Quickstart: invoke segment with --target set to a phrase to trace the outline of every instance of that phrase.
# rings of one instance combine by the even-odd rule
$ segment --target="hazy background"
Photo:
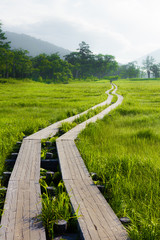
[[[95,53],[109,54],[114,55],[119,62],[124,63],[131,61],[160,48],[160,30],[159,26],[160,18],[160,0],[75,0],[29,0],[25,1],[19,0],[0,0],[0,19],[3,25],[3,31],[10,31],[18,33],[24,33],[67,49],[74,51],[78,48],[78,44],[82,41],[84,41],[90,45],[90,49]]]

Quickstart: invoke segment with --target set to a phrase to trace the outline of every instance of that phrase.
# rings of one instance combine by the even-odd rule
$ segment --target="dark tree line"
[[[71,64],[72,64],[73,68],[72,69],[72,73],[74,78],[85,78],[93,76],[99,78],[103,78],[104,76],[108,76],[113,74],[117,70],[118,64],[116,61],[114,56],[110,55],[101,55],[103,54],[94,55],[89,48],[89,45],[84,42],[83,42],[79,44],[79,50],[78,48],[76,52],[73,52],[65,56],[65,60]]]
[[[28,50],[18,49],[11,50],[10,46],[10,42],[8,42],[4,32],[2,30],[2,25],[0,22],[0,77],[7,78],[11,77],[12,78],[20,79],[25,78],[31,78],[34,80],[50,82],[60,82],[67,83],[69,79],[77,78],[80,79],[80,78],[85,79],[90,77],[101,78],[118,75],[124,78],[133,77],[138,77],[139,73],[139,70],[135,64],[136,63],[130,63],[126,65],[118,65],[117,61],[116,61],[114,56],[110,55],[104,55],[102,54],[94,55],[90,49],[89,45],[84,42],[81,42],[76,52],[72,52],[65,56],[65,60],[61,59],[58,54],[50,54],[52,55],[41,54],[35,57],[28,56]]]
[[[122,78],[138,78],[140,75],[140,69],[136,64],[136,62],[129,62],[128,64],[120,65],[118,66],[117,75],[118,75]]]
[[[8,42],[4,32],[2,30],[2,25],[0,22],[0,77],[7,78],[11,77],[12,78],[20,79],[25,78],[31,78],[35,80],[42,80],[50,82],[68,82],[69,79],[72,78],[72,74],[71,70],[72,66],[66,61],[62,60],[58,55],[59,54],[52,54],[49,56],[45,54],[41,54],[33,58],[28,55],[28,50],[18,49],[11,50],[10,46],[10,42]]]

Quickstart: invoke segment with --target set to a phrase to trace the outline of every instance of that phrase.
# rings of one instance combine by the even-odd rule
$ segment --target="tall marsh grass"
[[[90,124],[78,137],[77,145],[90,172],[96,172],[102,180],[106,188],[105,196],[108,201],[116,213],[118,217],[130,217],[131,223],[127,228],[130,236],[132,240],[160,240],[160,146],[159,148],[160,140],[160,81],[126,81],[117,81],[119,91],[124,97],[124,103],[102,120],[97,121],[95,124]]]
[[[48,186],[44,180],[41,180],[40,183],[44,190],[43,194],[41,195],[42,203],[42,212],[39,217],[42,222],[44,227],[45,227],[47,235],[50,240],[54,238],[55,233],[54,232],[54,224],[59,220],[65,220],[67,223],[69,228],[72,223],[77,224],[76,220],[79,218],[78,214],[79,208],[74,214],[72,211],[72,207],[70,201],[70,196],[66,193],[63,182],[58,183],[57,192],[56,196],[53,197],[49,196],[47,189]]]
[[[107,99],[107,97],[104,91],[110,88],[109,82],[102,83],[90,82],[71,83],[66,85],[62,84],[48,84],[32,82],[31,80],[16,80],[8,79],[10,80],[0,79],[0,93],[1,97],[0,102],[0,175],[2,172],[5,158],[7,158],[12,150],[15,143],[25,135],[29,135],[39,130],[39,128],[43,128],[57,121],[79,113]]]

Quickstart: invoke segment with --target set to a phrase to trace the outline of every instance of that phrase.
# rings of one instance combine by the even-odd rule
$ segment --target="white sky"
[[[159,25],[160,21],[160,0],[0,0],[0,19],[3,25],[3,31],[9,31],[27,34],[73,51],[77,49],[80,42],[84,41],[90,45],[90,49],[95,53],[110,54],[115,56],[117,61],[124,63],[133,60],[160,48],[160,29]]]

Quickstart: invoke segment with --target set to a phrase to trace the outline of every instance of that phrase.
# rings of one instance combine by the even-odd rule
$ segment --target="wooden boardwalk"
[[[40,187],[39,183],[40,173],[41,149],[41,139],[47,138],[53,136],[57,133],[58,129],[62,122],[67,121],[71,122],[76,118],[88,112],[87,111],[54,124],[24,139],[13,170],[10,179],[8,186],[4,208],[4,213],[1,220],[0,236],[0,240],[46,240],[45,231],[41,223],[35,220],[36,216],[41,212],[40,193]],[[68,191],[72,190],[73,195],[70,199],[75,210],[79,204],[80,206],[80,212],[83,216],[79,218],[79,224],[81,229],[82,237],[85,239],[92,239],[96,240],[101,239],[114,239],[118,240],[122,239],[127,240],[126,233],[121,224],[97,188],[93,183],[78,151],[75,145],[74,140],[79,132],[85,127],[89,120],[79,125],[57,140],[57,145],[60,161],[63,179]],[[104,102],[93,107],[93,109],[101,105],[110,104],[112,97],[107,90],[106,94],[109,94],[108,99]],[[108,110],[99,114],[97,118],[101,118],[106,114]],[[112,109],[117,104],[113,104],[108,108]],[[96,121],[97,117],[93,117],[90,121]]]
[[[4,213],[1,220],[0,237],[1,240],[29,240],[33,239],[38,240],[46,240],[45,231],[41,223],[38,223],[34,218],[41,212],[40,195],[40,187],[39,183],[40,173],[41,147],[41,140],[28,140],[24,139],[13,170],[9,181],[4,208]]]
[[[81,130],[85,128],[86,124],[90,123],[102,118],[113,109],[122,103],[123,97],[117,94],[118,98],[116,103],[110,106],[99,114],[84,122],[75,127],[65,134],[58,138],[56,142],[59,159],[63,180],[65,184],[66,188],[68,192],[71,197],[71,203],[75,212],[79,206],[79,213],[81,216],[78,220],[80,228],[81,234],[81,239],[94,240],[125,240],[129,239],[126,231],[117,217],[111,208],[98,189],[94,184],[77,148],[74,141],[77,137]]]

